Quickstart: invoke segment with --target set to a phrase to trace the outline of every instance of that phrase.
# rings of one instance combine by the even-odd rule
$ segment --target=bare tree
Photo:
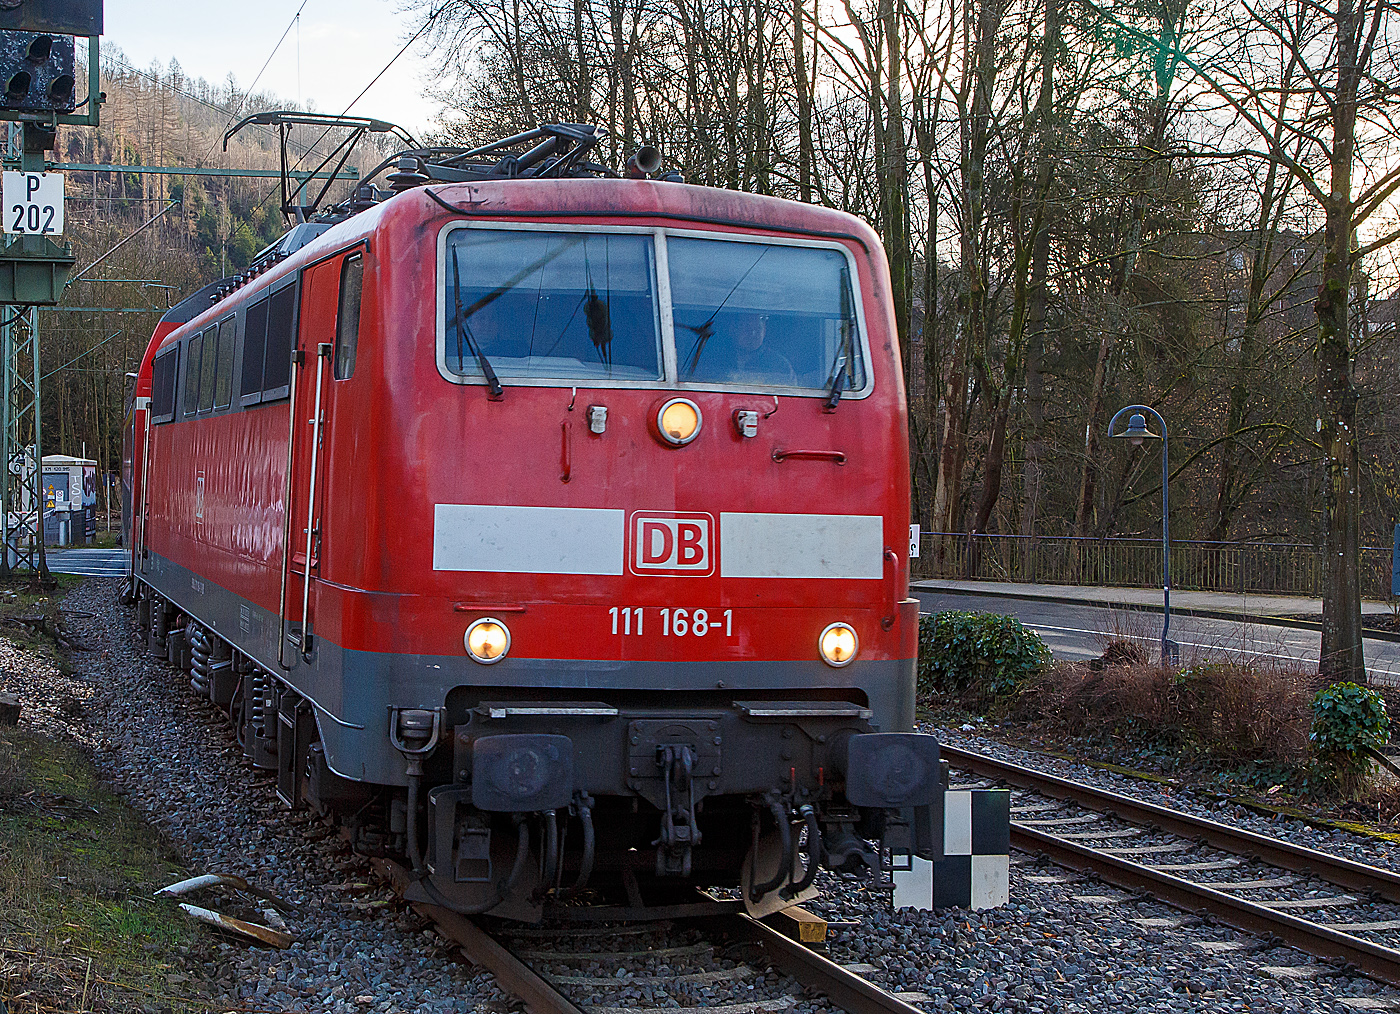
[[[1356,412],[1358,396],[1353,370],[1354,338],[1350,312],[1354,269],[1366,255],[1400,239],[1400,230],[1385,232],[1362,244],[1359,233],[1400,188],[1400,134],[1393,116],[1400,111],[1400,96],[1390,85],[1400,71],[1400,12],[1386,0],[1335,0],[1329,6],[1305,0],[1285,0],[1260,9],[1245,7],[1241,23],[1213,61],[1180,56],[1204,84],[1230,106],[1247,136],[1244,146],[1285,169],[1318,206],[1325,221],[1322,272],[1316,303],[1316,431],[1324,456],[1325,561],[1321,670],[1332,679],[1365,682],[1360,603],[1361,472]],[[1292,93],[1293,101],[1279,103],[1281,80],[1295,73],[1309,85]]]

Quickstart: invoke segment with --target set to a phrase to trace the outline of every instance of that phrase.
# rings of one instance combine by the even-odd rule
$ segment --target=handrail
[[[829,450],[783,450],[775,449],[771,456],[773,461],[780,462],[787,460],[829,460],[838,465],[845,465],[847,457],[843,451]]]
[[[292,668],[285,660],[285,645],[287,638],[287,625],[286,604],[291,556],[290,547],[295,436],[297,425],[297,379],[300,368],[304,365],[304,353],[299,349],[292,349],[291,354],[291,366],[289,382],[289,430],[286,478],[284,497],[284,533],[279,595],[278,665],[285,670]]]
[[[303,573],[303,587],[300,644],[303,659],[309,661],[311,653],[311,639],[308,610],[311,575],[314,513],[318,458],[322,421],[321,417],[324,367],[333,350],[332,343],[319,343],[318,351],[310,465],[309,469],[306,537]]]
[[[1134,538],[966,533],[923,533],[920,554],[910,562],[921,578],[1008,581],[1021,583],[1161,588],[1163,543],[1159,540]],[[1317,546],[1282,543],[1173,540],[1169,546],[1174,589],[1251,594],[1298,595],[1315,599],[1321,592],[1325,581],[1326,549]],[[1361,549],[1360,560],[1363,596],[1383,599],[1390,598],[1393,549],[1367,546]]]
[[[1160,546],[1162,541],[1158,538],[1127,536],[1104,536],[1028,535],[980,532],[945,532],[923,531],[921,537],[927,539],[977,539],[1031,542],[1077,542],[1096,545],[1137,544],[1149,546]],[[1296,549],[1324,551],[1326,546],[1298,543],[1198,540],[1171,538],[1170,543],[1172,547],[1183,546],[1216,547],[1224,549]],[[1393,552],[1393,546],[1362,546],[1363,550]]]
[[[147,520],[149,505],[148,486],[149,482],[149,464],[151,448],[150,432],[151,428],[151,413],[149,405],[144,413],[144,427],[142,461],[141,492],[139,519],[139,534],[134,527],[132,540],[133,566],[133,576],[145,572],[147,526]],[[40,537],[42,538],[42,515],[41,517]]]

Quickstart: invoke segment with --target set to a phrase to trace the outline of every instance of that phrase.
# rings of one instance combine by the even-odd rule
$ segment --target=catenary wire
[[[226,132],[232,124],[252,94],[258,82],[294,26],[297,26],[302,12],[309,0],[303,0],[296,12],[252,82],[243,92],[243,96],[234,107],[224,128],[220,133]],[[204,158],[208,159],[213,153],[219,141],[216,136]]]

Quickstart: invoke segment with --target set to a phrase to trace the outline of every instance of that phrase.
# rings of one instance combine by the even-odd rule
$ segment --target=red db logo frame
[[[713,515],[699,512],[635,511],[629,519],[629,571],[640,576],[666,575],[703,577],[713,575],[715,564],[715,543],[717,528]]]

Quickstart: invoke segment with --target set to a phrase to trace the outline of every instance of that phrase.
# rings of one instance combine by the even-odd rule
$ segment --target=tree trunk
[[[907,164],[902,89],[903,72],[900,24],[895,0],[881,0],[881,16],[883,20],[887,62],[884,93],[885,119],[883,163],[881,177],[882,226],[891,275],[891,290],[907,391],[910,379],[911,357],[909,353],[909,302],[912,261],[907,224]]]
[[[1040,195],[1042,223],[1033,240],[1027,311],[1026,383],[1027,428],[1023,469],[1023,496],[1020,521],[1020,534],[1028,537],[1034,533],[1042,496],[1044,444],[1044,390],[1042,367],[1047,310],[1047,282],[1050,246],[1049,225],[1044,220],[1052,178],[1054,60],[1059,47],[1059,0],[1045,0],[1045,26],[1041,57],[1041,86],[1037,106],[1039,145],[1037,172],[1037,188]],[[1034,581],[1034,573],[1027,573],[1026,580]],[[1024,559],[1034,560],[1034,553],[1028,553]]]
[[[925,468],[927,485],[937,490],[941,472],[939,460],[942,445],[938,424],[938,408],[942,394],[939,289],[940,267],[938,249],[939,192],[934,173],[935,144],[932,124],[936,122],[939,102],[936,98],[932,117],[925,117],[922,101],[915,98],[915,132],[924,173],[925,189],[929,202],[926,230],[923,298],[924,310],[921,330],[924,360],[924,397],[928,423],[927,448],[921,448],[920,460]],[[938,531],[937,510],[935,500],[929,502],[923,522],[930,531]]]
[[[966,341],[959,322],[959,332],[955,334],[947,381],[942,400],[943,436],[933,508],[933,524],[938,532],[953,532],[956,521],[957,507],[961,491],[962,468],[966,450]],[[940,541],[939,550],[941,556],[943,546]]]
[[[1004,384],[1002,393],[993,406],[989,444],[985,460],[983,488],[969,530],[970,534],[985,534],[1000,489],[1004,460],[1005,445],[1012,389],[1012,384]]]
[[[1074,527],[1075,535],[1081,538],[1088,537],[1092,525],[1099,435],[1097,422],[1102,412],[1102,406],[1107,370],[1107,363],[1112,344],[1109,330],[1101,328],[1101,340],[1089,396],[1084,449],[1085,458],[1081,472]]]
[[[1144,172],[1139,174],[1125,252],[1117,260],[1111,283],[1112,306],[1103,330],[1089,400],[1089,409],[1086,422],[1085,457],[1082,463],[1075,523],[1075,535],[1087,538],[1093,519],[1093,502],[1098,464],[1099,430],[1114,330],[1123,317],[1133,277],[1144,242],[1148,207],[1171,177],[1172,161],[1161,156],[1168,128],[1171,88],[1174,78],[1174,56],[1179,22],[1184,5],[1176,0],[1170,0],[1159,9],[1161,39],[1156,49],[1155,90],[1150,107],[1147,138],[1138,145],[1146,166]]]
[[[590,99],[591,81],[589,70],[589,60],[585,51],[584,30],[584,12],[587,0],[574,0],[573,9],[573,21],[576,65],[575,70],[577,86],[576,109],[577,123],[591,123],[592,112]]]
[[[1336,23],[1338,78],[1333,113],[1330,193],[1325,206],[1325,241],[1322,282],[1317,299],[1318,341],[1317,354],[1320,440],[1325,452],[1324,506],[1326,530],[1326,567],[1323,599],[1320,671],[1329,680],[1366,683],[1362,638],[1359,569],[1360,529],[1359,461],[1356,416],[1357,395],[1352,369],[1349,312],[1351,276],[1353,202],[1351,193],[1361,20],[1352,0],[1338,0]]]
[[[522,112],[526,122],[533,126],[538,124],[525,79],[525,42],[521,17],[521,3],[517,0],[513,5],[513,21],[511,31],[511,59],[515,85]]]
[[[812,173],[814,161],[814,150],[812,134],[812,97],[809,91],[808,73],[806,64],[805,45],[807,31],[806,24],[805,0],[793,0],[794,61],[799,143],[798,150],[798,169],[799,199],[806,204],[812,201]]]

